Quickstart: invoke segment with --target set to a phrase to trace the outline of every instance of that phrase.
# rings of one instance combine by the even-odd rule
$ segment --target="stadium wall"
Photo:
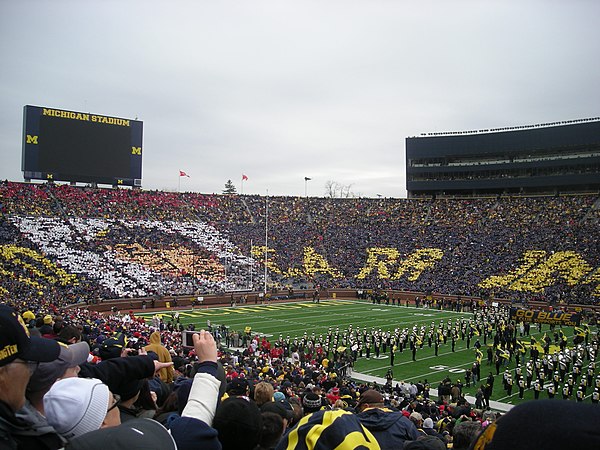
[[[119,311],[142,311],[142,301],[146,301],[147,309],[151,309],[152,296],[144,298],[105,300],[99,303],[84,304],[88,310],[102,312],[109,312],[115,305]],[[196,308],[205,307],[217,307],[230,306],[232,298],[240,305],[240,297],[246,294],[248,307],[262,302],[261,292],[236,293],[228,293],[220,295],[204,295],[202,304],[196,304]],[[154,310],[175,309],[175,303],[178,309],[189,309],[197,296],[165,296],[155,299]],[[294,295],[290,296],[288,291],[279,291],[271,294],[269,302],[280,303],[294,301],[312,301],[312,291],[294,291]],[[386,290],[385,293],[392,299],[403,306],[407,305],[414,306],[416,297],[423,299],[428,295],[423,292],[417,292]],[[358,289],[327,289],[320,294],[322,299],[329,298],[359,300]],[[484,301],[481,297],[449,295],[433,293],[431,298],[440,301],[459,302]],[[587,310],[600,313],[600,305],[582,305],[570,304],[567,309],[576,311]],[[529,307],[540,310],[550,310],[550,305],[546,302],[530,301]],[[492,301],[507,305],[514,304],[510,299],[496,298]],[[80,308],[83,304],[71,305]]]

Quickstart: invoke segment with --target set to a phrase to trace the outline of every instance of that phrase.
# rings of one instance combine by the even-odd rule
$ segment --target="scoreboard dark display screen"
[[[142,138],[143,123],[141,121],[42,107],[24,106],[24,119],[22,169],[25,179],[36,179],[118,185],[141,186]]]

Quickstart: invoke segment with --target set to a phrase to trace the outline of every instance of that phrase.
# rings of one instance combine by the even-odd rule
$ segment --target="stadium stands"
[[[380,288],[462,295],[584,304],[597,303],[600,293],[600,247],[597,240],[600,212],[598,196],[508,197],[456,200],[350,199],[244,196],[146,191],[126,189],[95,189],[61,185],[4,182],[0,184],[0,243],[3,247],[0,296],[14,291],[33,299],[42,291],[44,297],[58,303],[161,295],[182,295],[249,288],[251,278],[255,287],[261,285],[266,250],[270,285],[314,285],[345,288]],[[57,267],[74,276],[64,283],[44,284],[44,278],[52,277]],[[266,201],[269,209],[268,249],[264,248]],[[37,256],[27,256],[22,249],[33,251]]]
[[[150,322],[133,314],[104,313],[66,306],[75,302],[146,296],[153,297],[235,290],[249,287],[249,278],[261,282],[265,250],[271,284],[432,291],[460,295],[503,296],[520,301],[599,303],[600,249],[597,239],[599,222],[597,196],[490,198],[469,200],[327,199],[102,190],[69,186],[0,183],[0,301],[14,307],[22,320],[5,305],[0,307],[3,345],[15,346],[17,353],[0,353],[0,435],[5,440],[30,449],[44,441],[46,448],[59,448],[68,440],[74,449],[107,439],[123,439],[133,428],[155,435],[155,444],[164,448],[313,448],[314,445],[354,448],[442,448],[453,440],[457,448],[466,448],[481,435],[481,448],[500,448],[512,415],[520,418],[523,408],[498,420],[498,444],[494,446],[493,432],[498,414],[487,410],[491,380],[472,372],[465,380],[481,386],[473,406],[461,393],[461,382],[447,378],[438,387],[439,398],[431,397],[428,382],[356,383],[347,377],[348,355],[337,352],[338,336],[328,335],[326,344],[310,336],[291,343],[240,331],[210,328],[220,347],[204,332],[192,352],[182,346],[182,325],[155,317]],[[532,350],[519,372],[506,370],[502,382],[507,393],[534,374],[531,388],[545,397],[566,389],[565,400],[553,400],[554,411],[589,417],[598,408],[600,378],[595,367],[599,335],[583,328],[579,346],[564,346],[555,356],[544,355],[538,362]],[[76,394],[65,394],[80,402],[99,401],[84,385],[107,385],[109,392],[94,418],[98,420],[92,430],[78,436],[63,431],[70,416],[63,416],[54,430],[40,413],[44,413],[40,380],[77,376],[100,378],[92,383],[81,383]],[[517,354],[512,340],[519,330],[509,321],[507,307],[494,313],[477,309],[460,330],[484,329],[497,342],[494,363],[505,355]],[[90,346],[89,363],[77,364],[65,351],[52,361],[48,347],[39,366],[25,349],[30,344],[20,324],[27,323],[30,334],[69,343],[85,340]],[[273,386],[273,403],[258,409],[250,399],[259,380]],[[577,440],[584,446],[598,440],[596,429]],[[264,245],[266,202],[269,203],[268,249]],[[402,417],[402,436],[388,422]],[[410,329],[397,330],[398,339],[410,340]],[[172,361],[175,368],[174,378],[162,379]],[[443,334],[451,322],[432,325]],[[29,423],[27,430],[7,424]],[[144,356],[147,343],[155,350]],[[172,430],[170,436],[157,422]],[[353,337],[349,329],[339,335]]]

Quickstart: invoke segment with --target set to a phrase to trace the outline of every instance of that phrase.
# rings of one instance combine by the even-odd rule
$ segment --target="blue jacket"
[[[221,450],[222,447],[218,438],[218,434],[217,430],[211,427],[201,420],[190,417],[179,417],[170,424],[170,432],[176,442],[178,450],[193,450],[197,449],[210,450]]]
[[[220,381],[216,378],[217,370],[217,364],[213,362],[203,362],[198,365],[197,373],[194,378],[187,402],[181,416],[171,421],[169,430],[177,445],[178,450],[194,450],[198,449],[209,450],[222,450],[217,430],[211,426],[217,406]]]
[[[369,408],[357,415],[360,421],[376,438],[382,450],[390,449],[391,450],[401,450],[405,440],[416,440],[420,435],[415,425],[400,412],[385,408]]]

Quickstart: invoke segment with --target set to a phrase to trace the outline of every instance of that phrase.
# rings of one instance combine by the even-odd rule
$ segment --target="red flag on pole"
[[[242,181],[248,180],[248,177],[244,174],[242,174]]]
[[[188,174],[183,171],[179,170],[179,176],[182,177],[191,177]]]

